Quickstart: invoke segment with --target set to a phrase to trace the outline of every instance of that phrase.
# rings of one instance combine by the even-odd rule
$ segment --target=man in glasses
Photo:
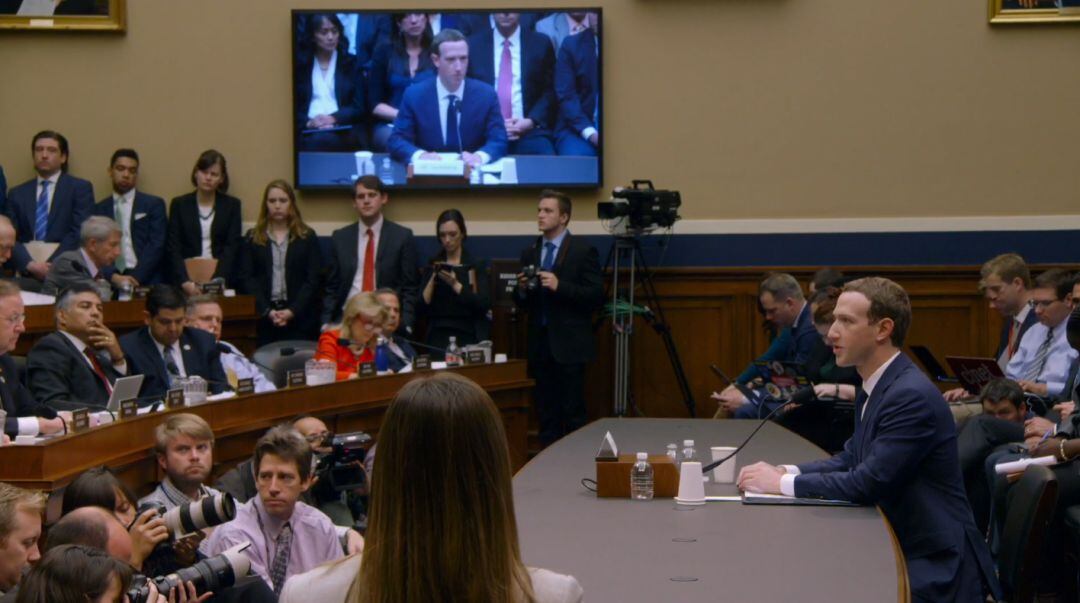
[[[25,330],[25,314],[20,288],[10,281],[0,281],[0,401],[5,414],[3,439],[4,443],[20,435],[32,436],[62,433],[66,429],[63,421],[54,410],[36,401],[27,388],[22,385],[14,362],[8,354],[15,349],[19,337]]]

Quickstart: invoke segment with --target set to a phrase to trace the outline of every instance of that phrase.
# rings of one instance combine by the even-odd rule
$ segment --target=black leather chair
[[[1062,601],[1072,602],[1080,601],[1080,505],[1073,505],[1064,511],[1065,562]]]
[[[286,385],[287,375],[290,370],[303,369],[307,360],[313,358],[316,352],[317,342],[302,340],[286,340],[267,344],[257,349],[252,358],[268,378],[272,380],[279,389]]]
[[[1035,580],[1048,530],[1058,498],[1058,483],[1053,471],[1046,466],[1032,465],[1027,468],[1018,482],[1012,486],[1008,494],[1007,513],[1001,537],[997,564],[1000,581],[1007,600],[1012,603],[1029,603],[1034,601],[1037,589]]]

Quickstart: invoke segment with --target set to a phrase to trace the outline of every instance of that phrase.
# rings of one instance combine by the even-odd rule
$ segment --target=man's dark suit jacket
[[[388,149],[395,161],[407,164],[417,150],[432,152],[486,152],[492,162],[504,156],[507,149],[507,136],[496,92],[491,86],[477,80],[466,78],[460,107],[458,120],[461,148],[450,148],[443,140],[436,77],[413,84],[405,91],[394,126],[394,131],[388,141]]]
[[[965,493],[958,458],[955,423],[941,393],[905,355],[899,354],[874,387],[869,402],[861,391],[856,401],[856,429],[842,451],[829,459],[800,464],[801,475],[795,478],[795,494],[800,497],[838,499],[879,506],[889,520],[907,560],[912,593],[919,601],[983,601],[979,580],[958,580],[959,576],[978,577],[980,572],[991,588],[999,590],[988,548],[975,525]]]
[[[130,234],[137,261],[136,266],[127,273],[133,277],[143,286],[163,282],[165,268],[164,257],[167,234],[167,221],[164,200],[159,197],[136,191],[130,217]],[[95,205],[93,214],[115,219],[114,199],[111,195]],[[115,269],[107,268],[104,272],[108,277],[115,273]]]
[[[129,375],[144,374],[144,378],[139,397],[164,396],[168,389],[168,376],[164,361],[150,333],[148,328],[142,328],[120,337],[120,343],[128,362],[128,371]],[[210,393],[215,394],[223,392],[227,387],[227,378],[220,361],[220,355],[213,334],[194,328],[185,328],[178,342],[181,352],[186,375],[191,376],[197,375],[207,380]]]
[[[352,126],[364,121],[366,113],[365,87],[359,85],[362,81],[355,56],[338,52],[334,77],[335,95],[339,110],[332,114],[339,126]],[[308,114],[312,95],[312,75],[314,56],[308,56],[298,63],[294,81],[297,82],[295,90],[295,118],[298,131],[307,129]]]
[[[183,260],[201,255],[201,232],[196,192],[173,198],[170,204],[166,252],[171,273],[171,283],[178,285],[190,280]],[[213,278],[223,278],[232,287],[235,259],[241,237],[241,203],[239,199],[219,192],[215,197],[214,214],[210,231],[212,256],[219,261]]]
[[[796,326],[792,328],[792,336],[787,353],[787,360],[799,364],[805,364],[816,344],[821,338],[815,327],[811,310],[811,304],[807,301],[799,315]]]
[[[53,332],[40,339],[27,354],[27,382],[33,396],[41,403],[59,410],[71,410],[87,406],[105,407],[108,403],[109,393],[101,379],[95,374],[84,356],[67,337],[58,332]],[[104,373],[112,384],[121,375],[114,370],[107,353],[100,353],[98,357]]]
[[[51,419],[57,416],[55,410],[35,400],[29,391],[20,380],[15,362],[8,354],[1,354],[0,359],[0,401],[6,414],[4,425],[4,433],[13,439],[18,435],[18,417],[40,417]]]
[[[522,292],[520,288],[515,289],[515,301],[528,311],[528,359],[534,363],[539,357],[539,347],[545,303],[547,310],[547,343],[554,359],[561,364],[577,364],[590,362],[596,354],[592,325],[592,314],[603,302],[603,282],[596,248],[583,239],[568,233],[559,249],[552,272],[558,277],[558,286],[555,292],[540,287],[530,292]],[[527,248],[521,253],[521,266],[541,265],[544,237],[540,236],[534,245]]]
[[[550,39],[543,35],[520,27],[521,46],[520,59],[522,66],[522,100],[524,116],[535,122],[535,127],[553,129],[553,110],[556,104],[553,88],[555,58]],[[470,58],[468,69],[469,76],[495,87],[497,83],[496,74],[497,70],[494,33],[492,29],[488,28],[478,33],[474,33],[468,42]]]
[[[587,29],[581,33],[565,38],[559,51],[556,63],[554,83],[559,109],[559,128],[568,129],[579,136],[582,131],[589,127],[600,129],[600,124],[594,121],[600,90],[600,83],[597,53],[597,39],[592,29]]]
[[[1013,319],[1011,317],[1003,321],[999,341],[999,345],[995,353],[994,358],[999,358],[1005,350],[1008,345],[1009,339],[1009,333]],[[1021,326],[1019,333],[1017,335],[1016,341],[1018,347],[1020,341],[1029,328],[1039,321],[1033,309],[1028,311],[1027,315]]]
[[[377,288],[387,287],[396,290],[401,303],[401,329],[411,329],[415,320],[419,281],[417,262],[417,252],[411,229],[399,225],[384,218],[376,249],[375,284]],[[357,272],[361,267],[357,265],[360,222],[356,222],[333,232],[331,244],[332,253],[327,289],[328,293],[323,306],[323,324],[340,321],[343,307]]]
[[[398,346],[406,357],[410,362],[416,358],[417,353],[410,343],[400,336],[393,335],[393,342]],[[388,350],[389,368],[396,373],[406,366],[406,361],[396,355],[393,351]]]
[[[91,215],[94,202],[93,189],[90,182],[67,174],[61,174],[57,181],[48,217],[45,241],[60,243],[53,256],[79,247],[79,232],[83,221]],[[13,251],[11,260],[19,271],[24,271],[31,258],[24,244],[34,239],[37,198],[37,178],[36,177],[11,189],[5,211],[14,224],[17,235],[17,242]]]
[[[307,236],[289,241],[285,258],[285,272],[287,308],[293,311],[296,321],[310,319],[314,323],[318,318],[316,311],[322,266],[322,258],[317,235],[313,231]],[[271,309],[271,294],[273,263],[272,244],[258,245],[253,242],[250,230],[242,242],[239,254],[239,283],[242,291],[255,297],[256,311],[259,316],[265,316]]]
[[[111,286],[107,280],[98,281],[91,276],[89,267],[80,249],[67,251],[55,256],[43,284],[42,293],[49,295],[58,295],[61,290],[77,283],[93,286],[100,286],[99,291],[104,301],[108,301],[112,298]],[[99,271],[99,275],[104,279],[104,271]],[[102,288],[108,289],[108,292],[102,292]]]

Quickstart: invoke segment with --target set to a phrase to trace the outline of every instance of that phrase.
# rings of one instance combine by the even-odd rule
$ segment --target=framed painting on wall
[[[1080,0],[989,0],[989,18],[991,24],[1055,23],[1070,22],[1080,22]]]
[[[0,0],[0,29],[13,30],[46,31],[107,31],[124,32],[126,23],[125,14],[125,0]]]

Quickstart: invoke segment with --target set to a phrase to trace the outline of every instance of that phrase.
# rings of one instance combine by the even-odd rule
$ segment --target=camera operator
[[[518,274],[515,302],[528,311],[528,359],[530,372],[536,382],[535,397],[540,427],[539,437],[544,446],[585,425],[584,376],[586,364],[596,356],[592,326],[592,313],[603,302],[603,285],[597,250],[584,239],[572,236],[567,229],[572,209],[571,199],[565,193],[545,189],[540,195],[537,219],[541,236],[521,254],[522,273]]]
[[[30,491],[0,482],[0,597],[6,600],[20,581],[24,571],[32,564],[36,563],[40,557],[38,543],[41,533],[41,517],[45,507],[45,501],[41,493]]]
[[[335,488],[331,480],[317,473],[309,493],[311,501],[304,501],[317,507],[331,518],[335,525],[352,527],[358,524],[366,525],[366,512],[367,476],[362,459],[358,459],[353,462],[360,481],[364,481],[364,486],[346,490],[343,498],[341,490]],[[306,439],[317,459],[328,459],[333,452],[332,441],[334,436],[322,420],[311,415],[303,414],[293,419],[292,425]],[[322,467],[321,463],[316,462],[317,469]]]

